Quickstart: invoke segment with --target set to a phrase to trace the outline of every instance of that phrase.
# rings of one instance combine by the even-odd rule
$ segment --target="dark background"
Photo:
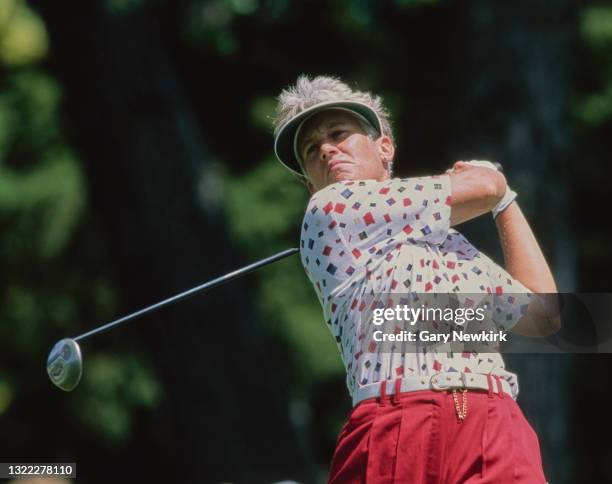
[[[84,379],[69,395],[53,388],[44,371],[47,354],[55,340],[78,333],[297,243],[307,192],[273,159],[271,129],[276,95],[301,73],[337,75],[353,86],[382,94],[390,108],[398,144],[396,172],[400,177],[440,173],[458,159],[499,159],[549,261],[561,292],[606,292],[610,290],[609,215],[612,133],[612,7],[605,2],[535,1],[348,0],[290,2],[286,0],[95,0],[85,1],[1,0],[0,13],[0,461],[78,462],[79,482],[268,482],[285,479],[323,483],[337,434],[350,407],[342,365],[321,316],[320,308],[295,255],[251,276],[84,342]],[[507,368],[520,374],[520,405],[540,437],[547,479],[552,483],[611,482],[609,355],[507,355]],[[460,228],[480,248],[502,262],[493,221],[484,218]]]

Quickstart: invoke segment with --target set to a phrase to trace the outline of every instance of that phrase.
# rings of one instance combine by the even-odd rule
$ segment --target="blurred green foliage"
[[[128,14],[144,6],[148,0],[104,0],[104,5],[106,9],[110,14],[115,15],[121,15]]]
[[[591,49],[594,49],[598,55],[602,55],[604,59],[609,59],[610,50],[612,47],[612,6],[603,4],[586,6],[581,13],[581,32],[584,39]]]
[[[161,388],[151,369],[152,365],[144,360],[142,355],[101,353],[96,353],[87,359],[86,366],[87,376],[82,383],[83,390],[79,392],[80,398],[73,400],[73,410],[83,424],[94,431],[96,437],[103,438],[110,447],[124,444],[133,434],[132,414],[140,408],[150,408],[157,405],[161,398]]]
[[[595,92],[588,92],[584,94],[577,108],[577,115],[581,121],[590,127],[598,127],[612,119],[612,6],[599,4],[586,7],[582,12],[580,30],[583,41],[588,48],[589,54],[592,60],[592,69],[590,74],[594,76]]]
[[[41,155],[39,162],[34,169],[23,172],[0,166],[0,210],[6,220],[10,220],[11,230],[7,232],[0,243],[0,253],[9,260],[19,260],[23,261],[35,259],[44,260],[58,255],[65,247],[79,222],[84,206],[84,184],[78,161],[65,147],[61,147],[56,151],[50,151]],[[34,229],[38,237],[31,237]]]
[[[0,416],[4,413],[11,403],[13,396],[12,388],[10,384],[0,378]]]
[[[263,257],[285,248],[297,246],[298,241],[295,237],[299,230],[304,209],[309,197],[307,189],[286,170],[282,170],[274,157],[268,157],[248,174],[240,177],[225,176],[226,209],[230,217],[229,225],[232,237],[252,259]],[[300,372],[300,391],[307,392],[312,384],[326,376],[343,373],[342,367],[335,344],[323,322],[321,308],[311,285],[305,276],[301,264],[294,260],[292,264],[286,263],[269,267],[259,279],[259,292],[256,299],[264,317],[276,333],[281,335],[291,348],[295,366]]]
[[[0,227],[2,234],[0,241],[0,339],[6,359],[0,367],[0,419],[31,397],[33,386],[50,387],[43,374],[43,359],[55,339],[116,315],[120,302],[118,282],[112,271],[88,203],[87,180],[82,161],[64,134],[63,87],[46,70],[52,48],[43,20],[22,0],[0,0]],[[321,381],[344,374],[335,343],[323,320],[319,303],[297,257],[259,272],[256,300],[264,322],[285,342],[299,372],[292,390],[301,398]],[[227,168],[224,177],[224,200],[232,238],[248,259],[257,259],[298,244],[302,214],[309,196],[306,188],[279,165],[270,152],[249,172],[237,175]],[[128,355],[99,350],[85,361],[86,376],[79,391],[72,394],[65,419],[83,424],[86,431],[109,446],[123,446],[135,435],[139,411],[155,409],[165,398],[150,361],[137,349]],[[586,80],[574,94],[576,125],[585,140],[581,157],[595,161],[609,155],[609,139],[602,134],[612,120],[612,6],[588,2],[580,7],[580,44],[588,58],[582,61]],[[289,0],[194,0],[183,2],[178,34],[187,45],[203,46],[226,61],[246,49],[249,35],[265,35],[255,29],[276,24],[299,25]],[[402,38],[402,31],[377,32],[377,19],[384,4],[375,0],[333,0],[321,18],[355,41],[387,46]],[[258,91],[243,107],[251,125],[272,144],[270,119],[274,116],[274,93]],[[384,77],[393,68],[380,69],[386,58],[367,58],[355,63],[350,74],[364,90],[375,84],[385,86]],[[152,0],[102,0],[105,11],[115,16],[127,15],[156,2]],[[607,257],[609,241],[599,233],[581,235],[582,250],[600,261]],[[395,86],[382,93],[396,120],[411,109],[403,92]],[[426,8],[440,0],[395,0],[384,5],[403,10]],[[592,182],[591,163],[581,163],[577,170],[585,170],[585,181]],[[341,415],[335,421],[322,423],[336,430]],[[325,52],[322,57],[337,55]]]
[[[44,359],[55,338],[82,330],[79,321],[83,314],[102,319],[114,314],[117,306],[116,290],[110,276],[96,263],[97,273],[88,273],[92,258],[75,246],[76,240],[95,240],[95,228],[88,214],[86,181],[81,162],[63,135],[61,86],[42,67],[49,50],[49,41],[43,20],[22,0],[1,0],[0,5],[0,160],[0,280],[0,340],[6,361],[0,369],[0,415],[9,414],[31,394],[32,388],[42,386],[51,390],[44,374]],[[85,363],[88,375],[84,383],[88,391],[75,394],[73,414],[66,418],[78,418],[94,434],[116,444],[130,437],[134,412],[141,407],[152,408],[160,402],[161,394],[149,362],[138,352],[125,358],[101,352]],[[94,243],[85,251],[98,249]],[[33,383],[26,375],[35,375]]]
[[[254,126],[265,132],[271,133],[271,124],[275,114],[276,100],[272,97],[259,97],[250,104],[250,119]]]
[[[30,64],[44,58],[48,50],[48,38],[43,21],[25,4],[25,0],[3,0],[0,4],[0,61],[4,66],[16,67]]]
[[[251,17],[255,19],[264,19],[266,23],[290,18],[298,4],[285,0],[195,0],[189,3],[188,13],[184,17],[184,33],[188,42],[195,44],[208,44],[220,55],[229,57],[237,54],[242,47],[239,34],[240,20],[244,17]],[[332,0],[323,5],[313,2],[304,2],[300,8],[325,9],[325,16],[332,18],[335,27],[350,35],[368,37],[370,41],[376,41],[370,37],[372,29],[376,28],[376,12],[386,5],[376,0]],[[403,10],[413,9],[438,3],[441,0],[394,0],[388,4]]]

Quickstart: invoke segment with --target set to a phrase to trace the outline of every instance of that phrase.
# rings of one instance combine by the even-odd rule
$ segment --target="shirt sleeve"
[[[493,309],[492,319],[495,325],[499,328],[508,331],[517,324],[520,320],[527,312],[528,307],[533,295],[532,291],[527,288],[517,280],[512,277],[507,271],[492,261],[487,257],[489,262],[493,304],[492,311]]]

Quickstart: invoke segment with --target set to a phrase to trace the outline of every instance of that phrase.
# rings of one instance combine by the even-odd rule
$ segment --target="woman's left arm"
[[[544,336],[555,333],[560,327],[560,320],[556,296],[557,288],[549,266],[529,225],[517,203],[513,202],[497,216],[496,223],[504,256],[506,269],[510,275],[539,296],[534,298],[530,305],[526,316],[513,327],[512,331],[527,336]]]

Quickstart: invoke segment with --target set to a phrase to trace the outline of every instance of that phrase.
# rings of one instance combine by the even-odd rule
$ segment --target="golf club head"
[[[72,339],[67,338],[61,340],[55,344],[49,355],[47,362],[47,372],[53,384],[65,391],[71,391],[79,384],[82,374],[82,357],[80,348],[77,342]]]

